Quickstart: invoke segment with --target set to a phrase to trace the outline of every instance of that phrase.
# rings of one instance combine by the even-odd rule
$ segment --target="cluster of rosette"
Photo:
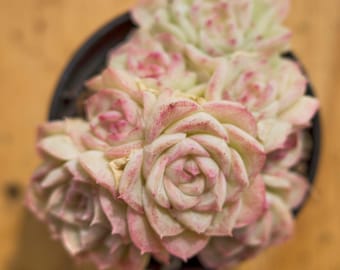
[[[284,241],[292,234],[294,222],[292,211],[301,204],[308,189],[308,181],[299,172],[311,146],[305,131],[318,108],[317,99],[305,96],[306,79],[296,63],[282,58],[280,54],[288,45],[290,33],[281,24],[288,10],[288,2],[284,0],[145,0],[132,12],[139,27],[126,42],[109,53],[106,68],[86,83],[93,93],[86,103],[86,119],[69,119],[46,123],[39,127],[37,148],[44,162],[34,173],[27,197],[29,207],[38,217],[47,223],[54,237],[61,241],[69,253],[77,257],[93,261],[100,269],[144,269],[151,256],[165,265],[172,256],[185,261],[196,255],[204,265],[211,268],[230,266],[258,253],[269,246]]]

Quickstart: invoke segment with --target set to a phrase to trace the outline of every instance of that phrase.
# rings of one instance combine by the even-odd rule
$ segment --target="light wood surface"
[[[91,267],[74,265],[59,244],[50,239],[44,226],[35,220],[22,206],[23,194],[30,175],[38,162],[33,145],[36,125],[45,120],[51,96],[56,82],[64,66],[78,46],[99,27],[112,18],[132,6],[135,0],[0,0],[0,94],[0,269],[9,270],[50,270],[73,269],[92,269]],[[297,221],[295,237],[284,245],[267,251],[255,259],[245,263],[239,270],[302,270],[340,270],[340,139],[340,54],[340,0],[292,0],[292,9],[288,24],[294,30],[293,48],[302,61],[311,77],[317,94],[321,101],[323,144],[321,159],[317,180],[312,197]]]

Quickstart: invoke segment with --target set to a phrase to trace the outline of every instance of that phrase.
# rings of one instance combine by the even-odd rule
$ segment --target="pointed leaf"
[[[167,163],[167,159],[162,156],[155,162],[155,163],[148,175],[147,175],[145,179],[146,183],[146,188],[149,193],[152,197],[158,204],[164,208],[170,208],[170,204],[167,193],[166,193],[164,185],[164,175],[165,167]]]
[[[62,229],[61,236],[62,242],[64,246],[69,253],[74,256],[78,254],[83,251],[83,248],[81,244],[80,239],[79,233],[76,228],[72,228],[71,226],[65,225],[64,225]]]
[[[204,112],[199,112],[184,118],[178,121],[174,124],[166,129],[165,132],[166,134],[177,133],[185,133],[189,134],[204,133],[212,134],[221,138],[227,140],[227,134],[224,128],[215,118],[208,114]]]
[[[100,189],[99,194],[99,199],[101,206],[102,210],[109,221],[111,225],[112,229],[112,234],[119,234],[122,238],[126,238],[127,236],[126,210],[127,211],[126,205],[120,202],[113,198],[112,197],[106,190],[102,189]]]
[[[297,102],[280,115],[280,119],[281,119],[290,123],[294,125],[301,126],[307,126],[319,107],[319,103],[317,99],[310,97],[305,96],[301,98],[297,101]]]
[[[132,153],[129,157],[129,161],[125,167],[119,183],[119,197],[125,201],[126,203],[136,211],[143,214],[142,191],[143,187],[142,180],[142,174],[141,169],[142,171],[143,155],[143,150],[139,150]]]
[[[41,140],[38,144],[38,148],[45,153],[46,153],[56,159],[64,161],[70,160],[75,158],[79,155],[79,151],[74,143],[69,136],[63,135],[52,135],[54,136],[47,137]]]
[[[150,224],[161,239],[162,238],[168,236],[174,236],[179,234],[183,232],[184,228],[171,216],[167,209],[162,208],[157,205],[145,190],[143,193],[143,200],[145,212]]]
[[[233,203],[232,203],[225,206],[224,207],[221,212],[216,213],[211,225],[206,231],[206,235],[213,236],[231,236],[232,232],[235,227],[236,222],[239,215],[241,203],[238,201]]]
[[[53,170],[48,173],[43,179],[40,184],[40,187],[48,189],[49,188],[54,187],[61,184],[66,181],[69,180],[70,176],[70,175],[64,167],[60,167],[58,168]]]
[[[234,125],[248,133],[255,138],[257,134],[257,128],[255,119],[252,115],[245,107],[238,103],[229,101],[215,101],[213,102],[209,102],[203,105],[204,111],[210,114],[218,119],[221,123]]]
[[[201,212],[196,212],[188,210],[189,211],[178,211],[174,210],[172,212],[174,216],[178,221],[189,229],[199,234],[203,234],[211,224],[211,223],[213,219],[213,213],[205,212],[199,213]]]
[[[261,176],[257,176],[254,180],[252,184],[245,190],[243,191],[242,196],[241,203],[241,207],[239,215],[236,226],[239,228],[246,226],[252,223],[257,220],[260,216],[264,214],[267,208],[266,191],[264,183]]]
[[[207,244],[209,240],[209,238],[203,235],[200,235],[190,231],[186,231],[181,234],[177,236],[171,237],[165,237],[163,240],[163,244],[166,249],[173,255],[178,257],[185,261],[192,257],[202,250]]]
[[[266,158],[263,147],[259,142],[248,134],[234,126],[229,125],[225,125],[229,135],[230,139],[230,145],[240,154],[246,165],[247,171],[250,178],[256,176],[262,169],[264,165]]]
[[[284,144],[287,138],[292,131],[292,127],[291,124],[284,121],[281,121],[277,119],[263,119],[265,120],[260,120],[258,123],[259,138],[263,143],[265,152],[268,153],[277,149],[281,148]]]
[[[238,152],[233,149],[231,149],[231,159],[232,161],[231,172],[227,179],[228,185],[228,189],[227,200],[229,201],[233,201],[241,191],[249,185],[249,180],[246,168],[244,163],[241,157],[238,153]]]
[[[196,111],[199,109],[199,105],[192,101],[187,99],[175,99],[164,104],[158,105],[154,110],[152,115],[148,122],[150,123],[147,129],[146,141],[151,142],[157,138],[166,128],[178,120],[183,118],[187,116],[191,113]]]
[[[96,183],[110,191],[113,196],[116,196],[118,187],[119,179],[115,179],[108,162],[104,157],[104,153],[97,151],[89,151],[82,153],[79,157],[79,161],[83,169],[94,179]]]
[[[160,239],[155,233],[149,224],[145,216],[139,214],[131,208],[128,208],[127,214],[128,224],[129,231],[132,242],[140,249],[142,253],[161,253],[164,249],[161,243]]]

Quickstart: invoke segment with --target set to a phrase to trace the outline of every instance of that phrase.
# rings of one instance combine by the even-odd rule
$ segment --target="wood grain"
[[[100,26],[133,5],[134,0],[10,0],[0,0],[0,74],[1,93],[0,104],[0,230],[0,269],[9,270],[32,270],[91,269],[91,267],[74,265],[59,244],[50,239],[44,226],[35,220],[23,207],[23,194],[30,175],[38,162],[33,146],[36,125],[45,120],[50,99],[56,82],[65,64],[80,44]],[[340,211],[338,207],[340,186],[340,107],[338,103],[340,99],[340,0],[293,0],[291,15],[287,23],[294,31],[293,44],[294,50],[305,65],[314,85],[321,102],[323,141],[321,159],[317,180],[312,197],[297,221],[295,237],[284,245],[267,251],[255,259],[241,265],[240,270],[261,270],[265,269],[292,270],[298,269],[319,270],[340,270]]]

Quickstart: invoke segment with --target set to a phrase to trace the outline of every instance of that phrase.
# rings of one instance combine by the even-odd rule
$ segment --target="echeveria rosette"
[[[290,236],[293,230],[293,218],[289,210],[281,199],[271,195],[267,195],[267,199],[269,207],[268,211],[261,218],[261,219],[247,227],[234,231],[233,237],[213,237],[205,248],[198,256],[202,264],[209,268],[220,269],[227,269],[240,263],[245,260],[255,256],[266,248],[274,244],[272,241],[278,241],[282,242]]]
[[[43,124],[38,127],[37,138],[37,150],[44,162],[38,168],[34,174],[31,186],[34,190],[36,179],[40,179],[61,164],[73,159],[77,158],[80,153],[85,150],[81,142],[81,135],[89,129],[88,123],[79,119],[69,119],[62,121],[54,121]],[[32,200],[36,197],[31,196],[33,193],[29,190],[28,194],[29,202],[28,206],[34,211],[37,216],[41,218],[44,216],[43,211],[39,211],[40,205],[38,200]],[[44,204],[41,204],[41,208],[43,208]]]
[[[169,88],[187,92],[188,93],[196,94],[198,91],[202,91],[202,85],[200,88],[200,81],[206,81],[209,75],[201,72],[197,69],[193,71],[190,62],[186,57],[183,45],[179,44],[171,35],[162,35],[152,36],[146,31],[140,30],[133,33],[133,35],[121,46],[112,50],[109,55],[108,60],[108,66],[117,69],[125,70],[131,75],[135,76],[139,79],[148,87],[160,89],[165,89]]]
[[[213,237],[203,251],[198,255],[201,262],[207,267],[224,269],[238,264],[245,260],[255,256],[270,246],[280,244],[284,242],[292,236],[294,231],[294,222],[293,211],[297,209],[303,202],[309,189],[309,183],[305,176],[294,171],[294,168],[302,162],[304,157],[308,151],[309,144],[304,131],[300,131],[292,134],[288,137],[282,148],[271,153],[267,157],[265,166],[261,173],[261,176],[266,186],[266,200],[268,204],[268,210],[258,220],[251,224],[242,228],[233,231],[233,237]]]
[[[268,196],[267,198],[271,206],[270,209],[262,219],[256,223],[242,230],[235,232],[234,238],[212,238],[208,246],[199,255],[200,260],[205,266],[219,269],[223,269],[234,266],[245,260],[255,256],[262,252],[266,249],[274,245],[278,245],[283,243],[292,236],[294,229],[294,219],[290,211],[280,198],[273,196]]]
[[[148,260],[148,255],[141,255],[139,250],[132,244],[129,238],[127,226],[127,206],[117,198],[117,185],[114,172],[110,168],[110,164],[99,151],[88,151],[81,144],[81,135],[88,130],[88,124],[80,120],[70,120],[64,121],[51,122],[41,126],[39,132],[38,148],[45,162],[38,168],[32,178],[27,197],[27,205],[37,217],[46,222],[51,230],[53,237],[61,241],[69,253],[77,258],[93,261],[101,270],[114,266],[118,269],[143,269]]]
[[[233,237],[213,237],[203,251],[198,255],[201,262],[206,266],[212,268],[224,269],[226,267],[231,267],[247,259],[256,255],[265,249],[273,245],[281,244],[292,236],[294,229],[294,220],[292,211],[302,203],[309,186],[305,179],[294,173],[283,169],[274,168],[266,169],[262,176],[266,185],[266,200],[268,204],[268,210],[255,222],[240,229],[236,229],[233,233]]]
[[[269,58],[255,53],[236,53],[229,58],[220,59],[217,67],[208,84],[205,96],[206,100],[229,100],[238,102],[246,106],[253,114],[257,121],[259,138],[263,143],[267,153],[282,148],[289,135],[310,126],[310,121],[318,109],[319,104],[317,99],[305,95],[307,80],[296,63],[279,57],[273,57]]]
[[[90,97],[87,101],[87,116],[90,123],[91,129],[97,139],[101,140],[109,145],[115,146],[134,141],[138,141],[142,140],[143,134],[143,124],[141,120],[142,111],[140,106],[128,95],[122,91],[111,89],[101,90],[101,91]]]
[[[236,51],[260,51],[267,54],[271,54],[284,51],[288,46],[290,38],[290,31],[282,26],[282,22],[286,17],[289,7],[289,0],[283,0],[186,0],[142,0],[138,6],[133,10],[133,16],[138,25],[143,29],[145,29],[153,35],[160,33],[170,33],[184,43],[193,45],[212,56],[221,56],[232,53]]]
[[[92,79],[88,82],[90,88],[97,91],[86,102],[86,106],[87,118],[90,124],[92,135],[85,136],[84,143],[91,149],[95,149],[106,152],[108,158],[113,159],[126,157],[131,150],[142,147],[144,138],[143,106],[145,97],[148,94],[141,90],[140,81],[134,76],[123,70],[109,67],[102,71],[103,72]]]
[[[230,236],[234,228],[241,227],[253,222],[262,214],[265,208],[264,183],[259,175],[265,160],[265,156],[262,145],[256,140],[256,122],[252,115],[240,104],[227,101],[200,103],[169,91],[165,91],[156,98],[151,96],[147,107],[145,129],[145,145],[143,149],[132,151],[121,178],[119,189],[120,196],[129,206],[131,211],[128,215],[129,229],[132,241],[143,251],[153,253],[165,248],[171,254],[185,260],[195,255],[208,243],[209,237],[217,235]]]

